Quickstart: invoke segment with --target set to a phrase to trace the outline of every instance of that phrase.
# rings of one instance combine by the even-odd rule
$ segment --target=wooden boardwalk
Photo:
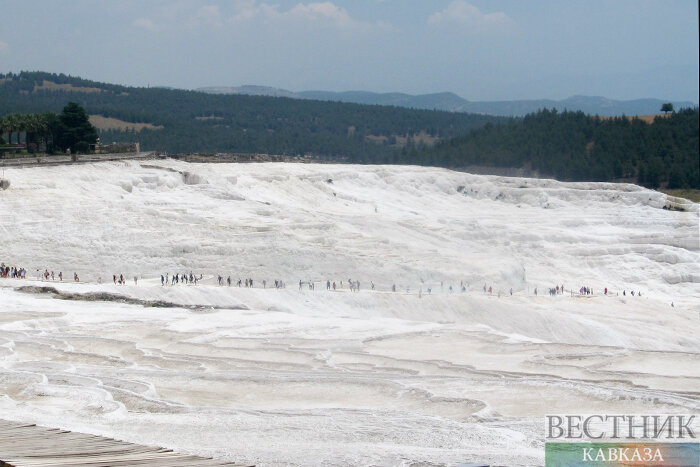
[[[0,420],[0,467],[13,466],[17,467],[40,466],[151,466],[159,467],[192,466],[237,466],[241,465],[178,453],[163,448],[144,446],[120,441],[104,437]]]

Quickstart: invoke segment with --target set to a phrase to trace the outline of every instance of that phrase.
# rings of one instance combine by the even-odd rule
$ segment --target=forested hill
[[[593,181],[629,180],[648,187],[689,188],[700,189],[699,112],[696,108],[683,110],[666,116],[658,116],[650,124],[639,119],[617,118],[605,119],[588,116],[580,112],[562,112],[544,110],[502,125],[489,124],[464,136],[438,143],[434,147],[417,151],[403,151],[402,162],[458,168],[472,165],[529,169],[560,180]]]
[[[587,114],[606,116],[639,115],[648,115],[657,113],[663,104],[670,101],[650,98],[627,100],[616,100],[598,96],[573,96],[562,100],[542,99],[499,101],[469,101],[451,92],[414,95],[396,92],[382,93],[363,91],[332,92],[328,91],[307,91],[293,92],[288,90],[263,86],[246,85],[237,87],[222,86],[198,88],[198,91],[217,94],[238,94],[261,95],[365,104],[387,105],[419,109],[440,110],[504,116],[523,116],[545,108],[550,109],[555,108],[560,111],[582,111]],[[671,102],[675,108],[693,107],[695,104],[689,101]]]
[[[698,109],[684,110],[647,122],[638,119],[593,117],[580,112],[560,112],[546,109],[519,119],[382,106],[245,95],[218,95],[162,88],[136,88],[95,82],[67,76],[38,72],[24,73],[0,75],[0,114],[58,112],[70,101],[79,103],[92,115],[100,115],[102,141],[140,141],[142,149],[172,152],[233,152],[299,155],[309,153],[319,158],[364,163],[390,163],[431,165],[455,168],[475,166],[523,168],[563,180],[632,181],[649,187],[690,188],[700,189],[700,160],[698,142]]]
[[[248,95],[215,95],[192,91],[158,88],[139,88],[100,83],[69,76],[38,72],[24,72],[17,74],[0,75],[0,114],[58,112],[70,101],[82,104],[90,115],[102,115],[107,123],[100,132],[101,141],[139,141],[143,150],[158,150],[170,152],[236,152],[286,154],[294,155],[311,153],[319,157],[340,158],[360,162],[370,162],[388,158],[400,148],[418,146],[464,134],[489,122],[497,122],[503,119],[488,116],[390,107]],[[137,132],[126,128],[128,123],[147,123]]]

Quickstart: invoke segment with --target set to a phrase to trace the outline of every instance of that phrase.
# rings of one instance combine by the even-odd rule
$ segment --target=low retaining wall
[[[211,154],[205,153],[180,153],[176,154],[167,154],[167,157],[188,162],[208,162],[231,163],[268,162],[277,162],[320,163],[325,161],[315,159],[311,156],[298,156],[278,155],[255,153],[215,153]]]
[[[155,152],[140,152],[138,153],[124,153],[102,154],[68,155],[61,155],[53,156],[47,155],[41,156],[5,159],[0,159],[0,167],[28,167],[42,165],[54,165],[108,161],[152,158]]]

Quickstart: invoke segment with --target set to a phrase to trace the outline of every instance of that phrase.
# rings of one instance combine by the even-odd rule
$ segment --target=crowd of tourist
[[[195,286],[204,279],[203,274],[196,275],[191,271],[172,274],[168,272],[160,275],[161,286],[189,285]],[[230,275],[225,276],[220,274],[216,276],[216,284],[220,286],[253,288],[256,282],[251,278],[232,280]],[[15,266],[6,266],[3,262],[0,266],[0,277],[4,278],[27,279],[27,268]],[[56,281],[63,282],[64,278],[62,271],[56,272],[46,269],[42,272],[37,267],[36,272],[36,279],[43,281]],[[330,279],[325,281],[326,291],[335,291],[344,289],[344,281],[332,281]],[[299,280],[299,289],[316,290],[316,283],[323,284],[323,281]],[[483,294],[502,296],[506,294],[500,289],[494,289],[492,285],[483,284]],[[360,292],[361,285],[359,280],[347,279],[347,288],[353,293]],[[549,295],[554,296],[563,294],[565,290],[563,284],[548,288]],[[113,283],[117,285],[126,285],[127,280],[122,273],[112,275]],[[594,294],[592,288],[588,286],[581,286],[578,291],[579,295],[589,296]],[[445,289],[445,283],[440,282],[440,292],[454,293],[456,288],[449,284]],[[276,278],[270,285],[276,289],[282,289],[286,287],[285,282]],[[467,292],[469,285],[467,281],[460,281],[458,291],[463,293]],[[263,289],[267,289],[267,279],[256,281]],[[390,290],[394,293],[403,288],[392,283]],[[424,296],[424,289],[422,285],[418,289],[418,297]],[[81,282],[78,274],[74,271],[73,282]],[[629,295],[641,297],[641,292],[632,290]],[[426,286],[425,293],[432,295],[433,288]],[[373,281],[369,281],[371,291],[375,291],[376,287]],[[139,277],[135,275],[133,279],[134,285],[138,285]],[[611,294],[607,286],[602,293],[607,296]],[[533,295],[538,296],[538,290],[536,286],[532,291]],[[410,286],[405,286],[406,293],[411,293]],[[514,295],[512,286],[509,290],[509,295]],[[627,290],[622,290],[622,296],[627,296]],[[98,277],[97,283],[102,283],[102,278]],[[570,289],[572,297],[575,293],[574,289]]]

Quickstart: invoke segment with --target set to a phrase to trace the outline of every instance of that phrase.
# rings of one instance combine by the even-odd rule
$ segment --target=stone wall
[[[114,143],[110,144],[98,145],[95,148],[95,154],[102,154],[125,153],[136,153],[140,152],[140,144],[137,142],[133,143]]]

